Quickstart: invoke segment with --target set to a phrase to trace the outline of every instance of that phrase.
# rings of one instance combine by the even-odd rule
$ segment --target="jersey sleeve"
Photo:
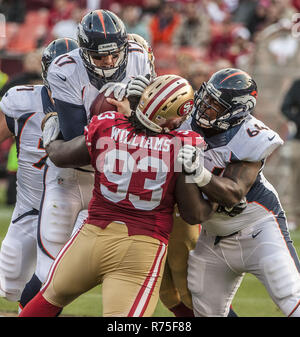
[[[250,123],[246,123],[237,137],[233,137],[234,141],[229,144],[232,152],[232,157],[236,160],[243,161],[256,162],[261,161],[267,158],[276,149],[284,143],[278,133],[269,128],[262,122],[255,119],[255,120]]]
[[[86,143],[91,159],[92,164],[94,165],[95,160],[94,156],[96,151],[95,152],[96,146],[98,149],[99,145],[96,144],[103,134],[104,136],[104,130],[106,130],[114,125],[116,116],[114,112],[107,112],[102,114],[100,115],[102,116],[93,116],[89,124],[85,127],[84,132],[85,139]]]
[[[70,103],[77,105],[83,105],[81,91],[80,71],[74,58],[67,55],[69,54],[65,54],[56,58],[51,64],[48,71],[47,77],[50,87],[53,98],[62,101]]]
[[[151,68],[148,55],[148,52],[143,49],[140,45],[132,43],[130,43],[129,46],[128,50],[129,56],[129,61],[127,67],[127,72],[131,74],[132,73],[134,73],[134,77],[138,75],[142,75],[144,76],[148,74],[151,74]]]
[[[34,102],[32,102],[32,96],[28,94],[29,90],[31,92],[36,89],[32,86],[16,86],[9,89],[3,97],[0,103],[0,108],[7,117],[14,118],[19,118],[23,114],[34,110]]]

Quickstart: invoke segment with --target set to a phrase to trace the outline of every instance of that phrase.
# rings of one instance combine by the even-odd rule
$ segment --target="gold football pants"
[[[187,285],[187,272],[189,251],[194,249],[200,233],[200,225],[190,225],[183,220],[179,215],[179,214],[175,207],[174,217],[173,215],[174,224],[172,232],[170,236],[168,247],[167,259],[163,276],[160,292],[160,299],[167,308],[172,308],[182,302],[192,310],[192,300],[190,292]]]
[[[137,317],[142,316],[151,316],[155,310],[159,296],[159,290],[165,261],[167,246],[158,240],[148,236],[137,235],[129,236],[126,225],[119,223],[113,222],[104,229],[90,224],[85,224],[67,243],[57,257],[51,268],[48,279],[43,288],[45,299],[54,305],[64,307],[80,295],[99,284],[102,284],[102,292],[103,316],[112,316],[116,317],[125,316]]]

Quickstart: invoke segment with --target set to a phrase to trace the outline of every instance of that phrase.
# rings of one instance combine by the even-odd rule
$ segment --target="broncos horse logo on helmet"
[[[48,89],[50,89],[49,84],[47,80],[47,75],[48,69],[52,61],[57,57],[61,55],[69,52],[79,47],[77,41],[73,39],[69,38],[60,38],[53,41],[44,49],[41,61],[42,71],[42,76],[44,84]]]
[[[100,78],[105,81],[122,81],[125,76],[128,57],[128,41],[127,32],[124,23],[113,13],[107,10],[95,10],[85,15],[82,19],[78,26],[77,36],[82,58],[89,75],[97,79]],[[109,67],[96,65],[95,60],[98,60],[111,54],[115,59],[114,65]]]
[[[239,69],[227,68],[219,71],[213,74],[207,83],[203,83],[198,91],[196,91],[194,99],[194,106],[192,114],[193,118],[201,127],[208,128],[212,128],[218,130],[226,130],[231,127],[240,123],[252,112],[256,105],[257,91],[257,86],[254,80],[245,72]]]

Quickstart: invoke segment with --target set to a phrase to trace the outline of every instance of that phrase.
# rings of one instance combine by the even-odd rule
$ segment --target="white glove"
[[[207,185],[210,182],[212,175],[203,165],[204,157],[203,150],[197,147],[190,145],[185,145],[178,151],[177,161],[183,166],[184,172],[188,175],[192,177],[194,183],[195,183],[200,187]]]
[[[150,76],[146,75],[146,77],[141,75],[140,75],[136,77],[127,84],[126,95],[126,97],[133,96],[142,96],[143,93],[146,88],[150,83],[150,79],[147,78],[148,77],[150,78]]]
[[[180,149],[178,153],[177,160],[183,167],[184,170],[186,174],[191,175],[189,174],[194,174],[197,169],[199,169],[200,165],[200,160],[199,151],[196,147],[189,145],[185,145],[180,148]]]
[[[59,135],[60,131],[58,116],[57,115],[53,115],[48,118],[47,119],[43,127],[42,137],[43,139],[43,144],[45,148],[51,142],[57,139],[58,135]]]
[[[125,96],[126,98],[126,90],[127,86],[125,83],[115,82],[107,82],[99,91],[99,93],[101,93],[105,91],[104,96],[107,97],[112,93],[114,93],[115,100],[122,101]]]

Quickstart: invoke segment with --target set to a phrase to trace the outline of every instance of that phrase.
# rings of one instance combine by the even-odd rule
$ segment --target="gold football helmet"
[[[153,131],[159,133],[168,132],[179,127],[182,123],[191,113],[193,105],[194,92],[192,87],[187,80],[177,75],[164,75],[156,78],[145,90],[141,97],[136,111],[136,115],[139,120],[144,126]]]
[[[143,49],[147,51],[151,70],[151,75],[152,79],[156,77],[155,66],[154,61],[155,63],[155,59],[154,54],[152,48],[148,42],[141,36],[137,34],[131,33],[133,34],[128,34],[128,40],[134,41],[141,46],[142,46]]]

